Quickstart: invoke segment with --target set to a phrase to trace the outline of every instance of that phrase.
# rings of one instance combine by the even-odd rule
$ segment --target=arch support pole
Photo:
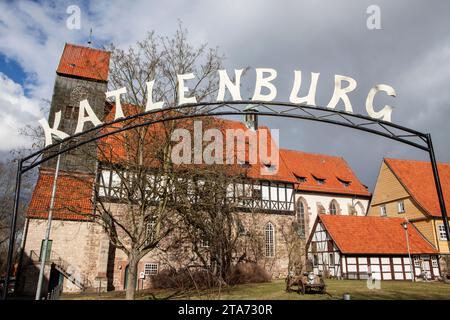
[[[19,158],[16,177],[16,181],[14,203],[13,212],[11,218],[10,234],[8,252],[7,258],[6,275],[4,283],[4,289],[2,293],[2,299],[5,300],[7,299],[8,291],[9,279],[11,271],[13,257],[15,240],[18,211],[19,206],[20,194],[22,171],[23,160]]]
[[[430,133],[426,134],[428,147],[429,147],[429,154],[431,162],[433,173],[434,180],[438,197],[440,208],[441,213],[443,221],[445,233],[446,233],[448,247],[450,251],[450,229],[444,197],[442,187],[440,182],[440,178],[432,141]]]

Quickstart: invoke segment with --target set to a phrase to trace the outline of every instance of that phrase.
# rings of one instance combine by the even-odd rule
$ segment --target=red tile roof
[[[322,214],[317,217],[322,223],[342,253],[349,254],[408,254],[407,244],[405,231],[401,224],[405,221],[403,218],[395,218],[364,216],[346,216],[324,215]],[[437,254],[438,252],[428,241],[424,239],[417,229],[412,224],[408,224],[408,234],[411,254]]]
[[[416,202],[430,215],[438,217],[442,216],[440,208],[436,189],[433,175],[431,163],[422,161],[395,159],[390,159],[388,158],[383,160],[386,164],[393,172]],[[450,208],[450,163],[438,163],[438,169],[446,206],[448,211]]]
[[[248,178],[295,183],[295,178],[286,164],[280,154],[277,172],[269,175],[263,174],[265,169],[263,161],[259,156],[259,152],[257,152],[256,164],[251,164],[247,171]],[[203,132],[207,129],[214,128],[219,130],[223,133],[224,139],[224,154],[225,152],[225,130],[230,129],[246,131],[250,130],[241,122],[215,117],[205,117],[201,118],[196,118],[177,120],[177,127],[192,130],[194,121],[203,121]],[[117,161],[121,158],[129,157],[131,153],[125,149],[131,146],[124,142],[125,136],[120,134],[114,134],[104,138],[100,144],[100,157],[103,162]],[[256,141],[260,147],[262,140],[262,134],[267,134],[267,152],[270,152],[273,144],[277,152],[278,148],[272,138],[269,128],[262,126],[256,131]],[[156,134],[149,133],[147,145],[150,145],[158,139],[164,139],[165,133],[164,124],[158,123],[149,128]],[[143,111],[135,106],[127,104],[122,105],[124,114],[127,116]],[[105,121],[112,121],[115,113],[115,104],[105,118]],[[247,143],[245,146],[245,158],[249,161],[249,147]],[[240,144],[235,144],[234,155],[236,163],[238,149],[237,148]],[[157,165],[158,162],[147,159],[150,165]],[[125,125],[122,121],[116,125],[115,128]],[[106,129],[105,131],[113,129]]]
[[[306,182],[298,182],[296,186],[296,190],[319,192],[365,196],[369,197],[370,193],[364,185],[359,180],[345,160],[340,157],[331,156],[284,149],[280,149],[281,155],[289,168],[294,175],[299,178],[306,178]],[[324,184],[319,184],[316,179],[324,179]],[[344,182],[349,183],[347,187]]]
[[[57,71],[57,74],[61,74],[103,81],[107,81],[108,77],[109,69],[110,52],[76,45],[70,44],[66,44],[63,51]]]
[[[92,192],[93,178],[86,175],[75,176],[73,173],[69,175],[63,171],[60,171],[57,183],[53,214],[54,219],[75,220],[88,220],[93,211],[93,206],[91,201],[92,197]],[[31,218],[47,218],[49,209],[53,183],[54,179],[54,170],[41,170],[27,212],[27,216]]]

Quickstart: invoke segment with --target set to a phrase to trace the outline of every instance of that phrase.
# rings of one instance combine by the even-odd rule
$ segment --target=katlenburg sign
[[[277,70],[270,68],[256,68],[256,81],[252,101],[273,102],[277,95],[277,87],[272,83],[277,77]],[[346,113],[354,113],[348,94],[356,89],[357,81],[351,77],[339,75],[335,75],[334,92],[326,108],[335,109],[338,103],[342,100]],[[397,96],[394,88],[385,84],[377,84],[368,91],[365,105],[367,114],[372,118],[390,122],[393,108],[387,104],[377,112],[373,104],[375,96],[381,91],[392,97]],[[301,86],[302,74],[300,70],[295,70],[292,88],[289,99],[290,103],[302,105],[316,106],[316,91],[320,73],[311,73],[311,79],[308,94],[304,96],[299,96]],[[233,101],[242,101],[240,90],[243,69],[235,69],[233,81],[229,76],[226,70],[218,70],[219,82],[219,88],[216,101],[221,102],[225,100],[226,91],[228,91]],[[103,124],[93,111],[87,100],[81,100],[79,106],[78,119],[75,134],[83,132],[86,123],[92,123],[95,127]],[[61,111],[55,113],[54,126],[50,127],[46,119],[38,120],[45,132],[45,146],[53,144],[52,135],[63,139],[69,137],[68,133],[58,130],[61,118]],[[196,78],[193,73],[177,75],[178,89],[178,106],[198,103],[194,96],[186,96],[188,90],[187,81]],[[125,87],[111,91],[105,93],[106,97],[115,99],[115,120],[125,117],[122,109],[120,97],[127,92]],[[145,112],[161,109],[165,106],[163,101],[153,102],[153,88],[155,80],[146,83],[147,89],[147,96]]]

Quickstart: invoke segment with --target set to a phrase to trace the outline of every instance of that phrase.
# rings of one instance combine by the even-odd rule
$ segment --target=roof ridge
[[[334,155],[330,155],[321,153],[309,152],[305,151],[297,150],[286,148],[280,148],[280,151],[284,151],[300,153],[311,155],[322,156],[332,158],[344,159],[342,155],[340,156]]]
[[[391,160],[395,161],[410,162],[420,163],[427,164],[431,164],[431,162],[429,161],[424,160],[410,159],[392,158],[390,158],[386,157],[382,159],[384,160],[391,161]],[[450,163],[446,162],[437,162],[438,165],[446,165],[450,166]]]
[[[65,44],[65,48],[67,46],[71,46],[81,48],[92,50],[98,51],[102,52],[111,53],[111,51],[100,49],[99,48],[87,47],[82,45],[71,43],[66,42]]]

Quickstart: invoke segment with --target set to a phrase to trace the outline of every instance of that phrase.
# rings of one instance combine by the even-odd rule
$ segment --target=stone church
[[[264,176],[258,174],[261,161],[254,165],[254,170],[250,170],[249,179],[243,186],[252,188],[255,199],[241,203],[243,216],[258,216],[258,225],[252,226],[260,229],[264,239],[264,268],[273,278],[286,277],[287,268],[286,251],[280,231],[281,226],[297,221],[301,229],[299,236],[307,239],[318,214],[365,216],[371,195],[343,158],[279,148],[280,159],[276,174]],[[44,294],[60,284],[65,292],[124,290],[127,285],[127,260],[124,253],[112,245],[101,227],[88,217],[95,211],[92,189],[87,188],[82,178],[91,179],[89,175],[99,163],[99,159],[85,158],[86,152],[95,152],[94,146],[87,145],[62,155],[54,207],[49,247],[47,251]],[[78,117],[78,104],[85,98],[100,119],[109,119],[114,108],[105,99],[108,83],[110,52],[66,43],[57,70],[48,124],[53,125],[55,112],[62,112],[59,129],[70,134],[74,131]],[[56,160],[52,159],[40,166],[38,180],[28,209],[22,244],[22,262],[19,277],[19,289],[31,295],[35,292],[41,257],[43,256],[42,247],[46,227]],[[158,274],[165,266],[155,253],[144,257],[139,264],[138,273],[142,274],[141,288],[151,287],[153,275]],[[114,181],[108,170],[97,170],[102,196],[115,197],[111,193]],[[257,127],[257,121],[234,121],[222,119],[226,127],[242,129],[267,130],[267,127]],[[250,205],[254,208],[249,213],[246,207]],[[74,173],[79,178],[73,179]]]

